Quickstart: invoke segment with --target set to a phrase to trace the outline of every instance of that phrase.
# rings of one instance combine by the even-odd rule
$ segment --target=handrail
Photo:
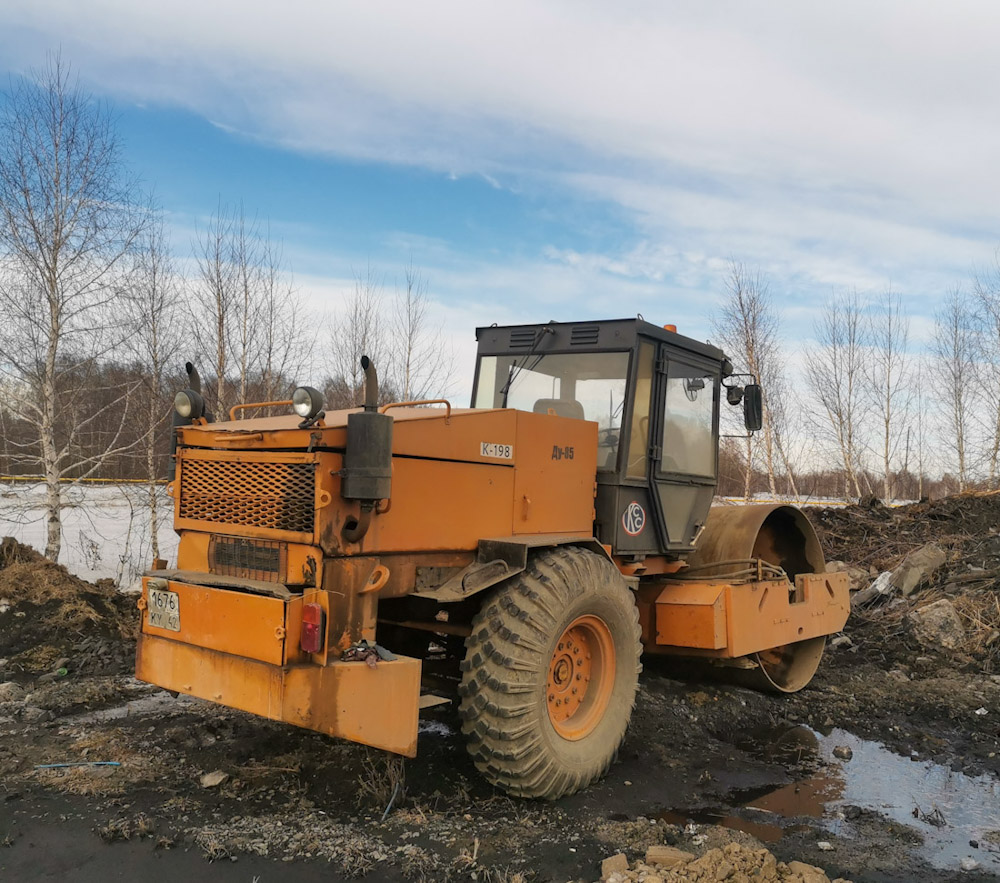
[[[280,400],[276,401],[254,402],[233,405],[229,412],[230,420],[235,421],[237,411],[252,408],[276,406],[289,406],[293,404],[292,400]]]
[[[436,404],[442,404],[446,406],[446,420],[451,418],[451,405],[449,401],[445,399],[426,399],[420,400],[397,402],[393,402],[382,406],[379,410],[383,414],[390,409],[394,408],[423,405]]]

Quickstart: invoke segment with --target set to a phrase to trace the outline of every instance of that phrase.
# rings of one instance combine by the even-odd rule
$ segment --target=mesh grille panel
[[[224,524],[249,526],[265,529],[312,533],[314,524],[314,500],[315,466],[311,463],[271,463],[185,459],[182,464],[179,512],[181,518]]]
[[[211,572],[218,574],[239,577],[243,577],[275,582],[281,582],[285,572],[285,563],[287,551],[287,544],[275,541],[212,535],[209,547],[209,560]]]

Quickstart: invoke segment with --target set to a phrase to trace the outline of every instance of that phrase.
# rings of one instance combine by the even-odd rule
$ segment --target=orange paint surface
[[[181,692],[251,713],[408,756],[416,756],[420,673],[421,661],[401,656],[394,661],[380,661],[374,669],[363,662],[334,662],[324,667],[308,663],[282,667],[150,634],[141,634],[137,650],[136,677],[171,690]]]
[[[844,573],[800,574],[793,593],[787,581],[779,580],[731,584],[719,581],[692,582],[666,581],[652,605],[655,612],[655,644],[701,651],[699,655],[733,658],[808,639],[835,633],[843,628],[850,611],[848,579]]]

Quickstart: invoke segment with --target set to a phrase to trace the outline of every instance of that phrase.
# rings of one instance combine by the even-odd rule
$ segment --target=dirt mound
[[[891,508],[872,500],[860,505],[809,510],[809,517],[815,527],[828,560],[840,560],[868,572],[871,579],[898,566],[908,554],[932,542],[945,552],[945,562],[906,599],[888,594],[882,602],[856,611],[847,629],[851,635],[877,640],[891,638],[887,659],[909,659],[929,651],[949,655],[959,665],[989,672],[1000,671],[1000,492],[961,494],[939,500]],[[966,632],[956,646],[930,646],[914,634],[914,612],[944,599],[953,606]]]
[[[697,881],[752,880],[762,883],[831,883],[828,875],[820,868],[797,861],[787,863],[779,862],[769,850],[731,842],[721,848],[710,848],[699,857],[692,853],[671,847],[652,847],[647,851],[646,860],[637,862],[630,866],[624,854],[620,854],[604,862],[601,883],[693,883]],[[850,883],[840,877],[832,883]]]
[[[34,550],[9,537],[0,540],[0,658],[4,659],[3,679],[23,677],[54,669],[93,674],[114,674],[130,670],[138,619],[134,598],[120,594],[110,580],[89,583],[72,575],[62,566],[48,560]]]
[[[961,568],[967,563],[991,562],[993,568],[1000,571],[1000,492],[956,495],[939,500],[891,508],[874,501],[862,505],[809,509],[808,514],[818,533],[828,560],[842,560],[880,572],[892,568],[911,550],[932,541],[955,554],[950,563]]]

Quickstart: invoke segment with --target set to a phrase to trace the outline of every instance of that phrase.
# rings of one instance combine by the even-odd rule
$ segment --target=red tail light
[[[302,622],[300,640],[301,649],[308,653],[320,653],[323,647],[325,630],[324,625],[324,612],[322,606],[316,603],[308,603],[303,605],[302,612]]]

